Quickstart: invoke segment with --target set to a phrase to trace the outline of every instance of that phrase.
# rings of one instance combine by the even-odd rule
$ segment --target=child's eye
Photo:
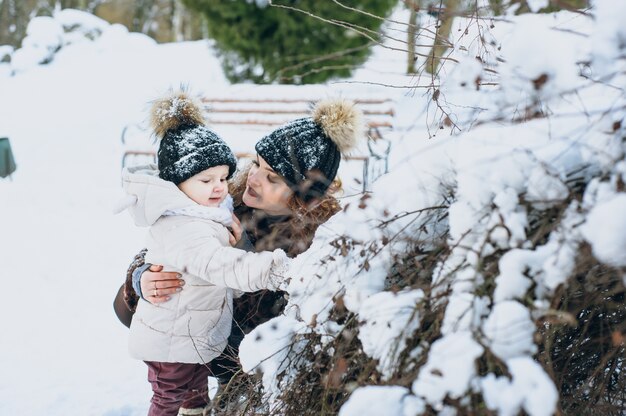
[[[274,184],[278,182],[278,181],[277,177],[269,176],[268,175],[268,180],[269,182]]]
[[[254,166],[259,167],[260,165],[258,161],[257,160],[253,160],[252,163]]]

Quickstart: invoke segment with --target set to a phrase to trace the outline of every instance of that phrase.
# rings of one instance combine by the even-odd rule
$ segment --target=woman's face
[[[253,164],[248,174],[246,185],[246,189],[243,195],[243,203],[247,206],[253,208],[260,209],[271,215],[285,215],[291,212],[287,205],[289,200],[293,193],[282,177],[277,174],[267,163],[264,159],[257,155],[257,160]]]

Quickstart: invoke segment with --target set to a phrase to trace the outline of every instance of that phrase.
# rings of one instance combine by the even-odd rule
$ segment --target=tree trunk
[[[30,20],[35,15],[32,13],[37,7],[37,2],[34,0],[5,0],[0,3],[0,44],[6,44],[17,48],[21,46],[21,42],[25,35],[27,26]]]
[[[172,41],[179,42],[185,40],[184,25],[184,12],[183,7],[178,0],[173,0],[171,5],[172,9],[171,25],[172,27]]]
[[[438,68],[440,64],[441,59],[449,47],[449,37],[451,33],[452,24],[458,12],[460,4],[460,0],[449,0],[445,2],[446,7],[444,12],[439,14],[438,30],[437,30],[433,46],[429,55],[426,65],[426,71],[431,74],[436,74]]]
[[[417,12],[419,5],[419,0],[407,0],[406,4],[410,11],[408,26],[407,37],[408,52],[407,63],[407,74],[412,74],[416,73],[415,66],[415,62],[416,58],[415,53],[415,46],[417,30]]]
[[[503,14],[502,0],[489,0],[490,7],[492,11],[495,16],[499,16]]]

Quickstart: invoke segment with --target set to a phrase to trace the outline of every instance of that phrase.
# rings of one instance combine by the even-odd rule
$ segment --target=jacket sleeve
[[[283,253],[267,252],[253,253],[231,247],[228,243],[226,234],[220,238],[216,229],[205,222],[191,220],[170,229],[159,238],[162,242],[165,257],[171,265],[187,273],[192,274],[218,286],[223,286],[246,292],[251,292],[263,289],[276,289],[283,279],[276,274],[279,269],[283,275],[287,260]]]

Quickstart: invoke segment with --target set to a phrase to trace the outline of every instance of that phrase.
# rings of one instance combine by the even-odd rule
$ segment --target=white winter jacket
[[[124,190],[136,202],[128,208],[137,226],[150,226],[146,244],[147,249],[146,262],[164,265],[164,270],[180,272],[185,282],[184,290],[171,296],[170,301],[155,305],[140,299],[130,329],[129,349],[133,357],[146,361],[190,363],[207,363],[221,354],[226,345],[231,330],[233,289],[249,292],[267,288],[275,290],[277,282],[276,269],[284,268],[285,255],[281,252],[269,252],[251,253],[230,247],[229,235],[225,226],[206,217],[217,219],[229,217],[230,213],[217,208],[204,208],[208,214],[201,218],[184,215],[166,215],[174,211],[194,206],[199,207],[172,183],[159,178],[156,170],[151,166],[125,170],[123,174]]]

